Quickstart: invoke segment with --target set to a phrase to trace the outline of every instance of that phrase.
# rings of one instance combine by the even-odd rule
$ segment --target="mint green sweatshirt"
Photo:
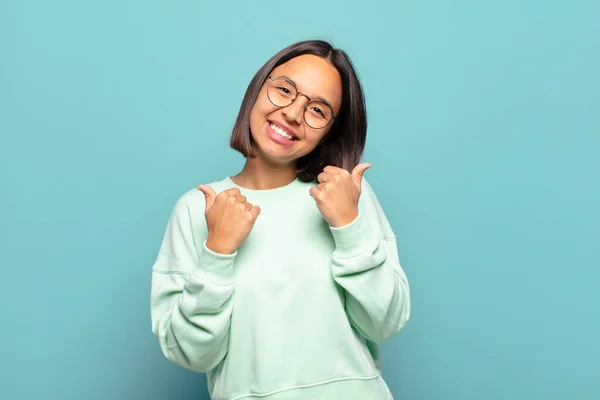
[[[270,400],[324,399],[329,400],[382,400],[393,398],[381,376],[378,343],[390,338],[404,326],[410,315],[409,284],[399,262],[395,235],[369,183],[363,178],[358,217],[346,226],[333,228],[322,216],[309,192],[316,183],[304,183],[297,180],[283,187],[270,190],[252,190],[239,187],[229,177],[209,185],[218,193],[237,186],[250,203],[261,206],[261,211],[249,236],[233,255],[217,254],[206,247],[205,195],[196,189],[188,191],[176,202],[152,273],[151,311],[152,329],[166,358],[190,370],[207,373],[209,392],[213,400],[265,399]]]

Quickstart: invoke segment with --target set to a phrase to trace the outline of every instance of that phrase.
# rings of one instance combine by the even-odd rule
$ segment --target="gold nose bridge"
[[[296,96],[292,99],[292,102],[286,107],[290,107],[294,105],[294,104],[298,104],[301,109],[300,115],[301,115],[303,119],[305,118],[304,114],[306,110],[307,105],[309,104],[311,100],[310,97],[305,94],[301,92],[297,92]],[[304,96],[307,100],[306,104],[302,105],[302,104],[296,102],[300,96]]]
[[[307,103],[305,104],[311,103],[309,102],[313,100],[309,97],[309,96],[303,93],[298,91],[296,95],[292,101],[292,103],[290,105],[294,103],[298,98],[299,96],[303,96],[307,99]],[[305,105],[302,107],[304,108],[307,106]]]

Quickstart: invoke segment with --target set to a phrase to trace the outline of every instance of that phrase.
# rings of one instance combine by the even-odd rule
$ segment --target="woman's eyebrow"
[[[317,100],[328,105],[333,111],[333,107],[331,103],[324,98],[322,97],[316,97],[312,98],[312,97],[309,99],[313,100]],[[294,85],[296,88],[297,90],[297,85],[295,81],[288,76],[284,75],[280,76],[283,78],[284,78]]]
[[[325,104],[331,108],[331,109],[333,113],[334,108],[333,108],[332,104],[325,99],[321,97],[318,97],[313,100],[317,100]]]

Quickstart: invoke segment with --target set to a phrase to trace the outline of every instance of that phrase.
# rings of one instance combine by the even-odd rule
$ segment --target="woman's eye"
[[[279,87],[278,89],[282,92],[286,94],[291,94],[291,90],[285,87]]]
[[[320,116],[324,116],[324,114],[320,108],[316,107],[312,107],[313,112],[319,115]]]

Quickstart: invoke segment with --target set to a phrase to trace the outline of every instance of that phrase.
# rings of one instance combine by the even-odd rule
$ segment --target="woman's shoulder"
[[[195,211],[199,209],[204,211],[205,207],[205,197],[203,192],[196,187],[189,189],[179,196],[175,204],[175,212],[184,212],[187,210],[193,210]],[[217,194],[229,188],[229,178],[225,178],[220,180],[204,184],[211,187]]]

